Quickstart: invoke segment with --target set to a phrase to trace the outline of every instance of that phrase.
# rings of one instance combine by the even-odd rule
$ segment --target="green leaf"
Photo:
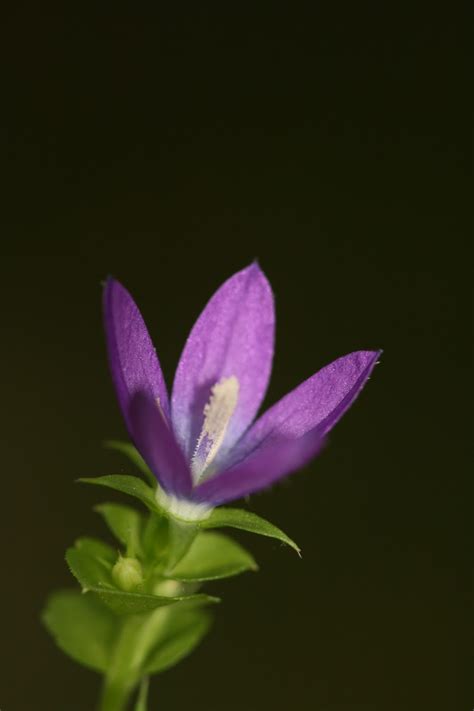
[[[210,615],[201,610],[184,611],[178,608],[171,608],[166,611],[167,619],[163,626],[160,638],[145,664],[145,674],[155,674],[161,672],[175,665],[194,650],[209,630],[212,621]]]
[[[233,576],[248,570],[257,570],[257,564],[251,555],[240,545],[225,535],[217,533],[200,533],[195,539],[186,555],[168,574],[170,578],[181,581],[188,582],[212,580]]]
[[[112,574],[112,568],[117,557],[113,549],[99,541],[91,539],[79,539],[74,548],[69,548],[66,554],[66,559],[72,573],[80,583],[84,592],[89,591],[96,594],[108,607],[118,614],[136,614],[150,611],[160,607],[167,606],[182,602],[197,601],[204,603],[218,602],[218,598],[202,594],[182,596],[168,596],[137,592],[127,592],[119,590],[113,583]]]
[[[148,678],[144,678],[141,683],[141,684],[134,711],[147,711],[147,704],[148,694],[149,682]]]
[[[95,596],[82,594],[78,591],[65,590],[57,592],[51,595],[42,614],[42,621],[55,640],[60,649],[79,663],[98,672],[106,672],[110,661],[116,632],[116,618],[111,611],[100,602]]]
[[[219,507],[213,510],[210,517],[200,523],[200,528],[209,528],[232,527],[279,540],[291,547],[300,555],[300,549],[294,541],[290,538],[281,530],[269,522],[253,513],[240,509]]]
[[[174,597],[132,592],[128,592],[99,588],[90,588],[90,591],[96,593],[104,603],[118,615],[131,615],[149,612],[158,608],[170,606],[191,601],[199,602],[205,604],[216,603],[220,601],[218,598],[201,593],[191,595]]]
[[[96,558],[105,565],[111,566],[116,562],[118,554],[116,550],[99,539],[85,536],[75,540],[75,547],[88,555]]]
[[[108,440],[104,442],[104,446],[108,448],[124,454],[144,475],[153,488],[157,486],[157,480],[138,451],[131,443],[114,440]]]
[[[125,545],[127,550],[127,556],[133,557],[142,553],[141,539],[144,526],[144,518],[139,512],[132,508],[121,504],[111,503],[106,503],[96,506],[94,510],[101,514],[104,518],[109,528],[119,541]]]
[[[129,495],[138,499],[144,503],[146,507],[155,512],[161,513],[161,509],[159,508],[154,494],[154,490],[143,481],[137,477],[126,475],[108,475],[96,478],[81,478],[77,481],[84,483],[107,487]]]
[[[112,548],[99,541],[84,538],[77,541],[75,547],[69,548],[66,552],[66,560],[71,571],[81,585],[84,591],[99,587],[114,589],[111,573],[114,564],[117,558],[117,555]]]

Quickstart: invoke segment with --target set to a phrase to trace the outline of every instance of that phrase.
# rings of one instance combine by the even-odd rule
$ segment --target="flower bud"
[[[133,590],[143,582],[143,573],[141,565],[138,559],[119,556],[119,557],[112,570],[112,577],[117,586],[124,591],[129,592]]]

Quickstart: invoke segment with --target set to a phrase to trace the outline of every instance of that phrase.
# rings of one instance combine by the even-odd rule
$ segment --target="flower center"
[[[163,508],[173,517],[188,522],[196,522],[204,520],[209,517],[212,511],[213,507],[205,503],[196,503],[179,498],[171,494],[168,494],[158,486],[155,495],[158,505]]]
[[[211,394],[208,402],[204,408],[204,422],[191,461],[191,469],[194,485],[199,483],[209,471],[209,467],[215,458],[224,439],[229,423],[237,405],[239,392],[239,382],[235,375],[222,379],[211,388]]]

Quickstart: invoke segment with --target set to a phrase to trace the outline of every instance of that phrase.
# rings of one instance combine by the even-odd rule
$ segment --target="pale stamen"
[[[223,441],[231,418],[237,405],[239,392],[239,382],[235,375],[222,379],[211,388],[210,398],[204,409],[204,423],[191,460],[191,468],[194,484],[198,484],[215,458]]]

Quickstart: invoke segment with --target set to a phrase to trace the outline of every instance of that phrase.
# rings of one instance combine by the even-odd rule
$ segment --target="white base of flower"
[[[173,517],[188,522],[197,522],[207,519],[214,508],[204,503],[196,503],[182,499],[166,493],[161,488],[156,488],[156,498],[158,505],[164,509]]]

